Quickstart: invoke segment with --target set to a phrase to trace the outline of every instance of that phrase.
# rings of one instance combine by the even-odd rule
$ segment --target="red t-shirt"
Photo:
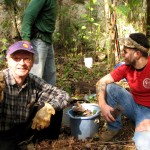
[[[130,91],[134,98],[135,102],[144,106],[146,106],[150,107],[150,56],[148,59],[148,62],[144,69],[140,71],[135,70],[133,67],[129,66],[128,66],[124,64],[115,69],[110,73],[113,78],[115,82],[117,82],[124,78],[126,78],[128,83],[130,87]]]

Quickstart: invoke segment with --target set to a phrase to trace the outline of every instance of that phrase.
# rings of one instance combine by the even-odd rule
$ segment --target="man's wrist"
[[[100,108],[104,106],[105,104],[106,106],[106,104],[105,100],[101,100],[103,99],[99,100],[98,100]]]

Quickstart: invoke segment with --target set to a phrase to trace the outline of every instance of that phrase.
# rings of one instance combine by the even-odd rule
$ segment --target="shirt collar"
[[[15,78],[14,79],[13,74],[11,70],[11,69],[8,68],[8,78],[10,85],[17,85]],[[27,84],[28,86],[29,80],[29,74],[25,80],[24,84],[22,86],[23,89]]]

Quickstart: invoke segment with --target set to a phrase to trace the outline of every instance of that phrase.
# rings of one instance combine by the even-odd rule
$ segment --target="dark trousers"
[[[61,125],[62,120],[63,110],[59,111],[56,111],[56,114],[51,117],[51,122],[49,127],[45,129],[39,131],[31,129],[31,122],[28,122],[28,124],[24,124],[16,126],[13,130],[9,131],[6,133],[0,133],[0,150],[18,150],[18,144],[23,141],[28,140],[32,135],[33,137],[33,142],[37,140],[37,138],[40,142],[43,139],[49,139],[53,140],[58,139],[60,131]]]

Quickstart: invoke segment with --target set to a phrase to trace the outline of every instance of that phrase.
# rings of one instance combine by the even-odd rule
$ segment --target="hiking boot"
[[[119,130],[107,130],[103,132],[102,132],[100,136],[100,140],[104,142],[110,141],[110,140],[116,136],[119,132]]]

